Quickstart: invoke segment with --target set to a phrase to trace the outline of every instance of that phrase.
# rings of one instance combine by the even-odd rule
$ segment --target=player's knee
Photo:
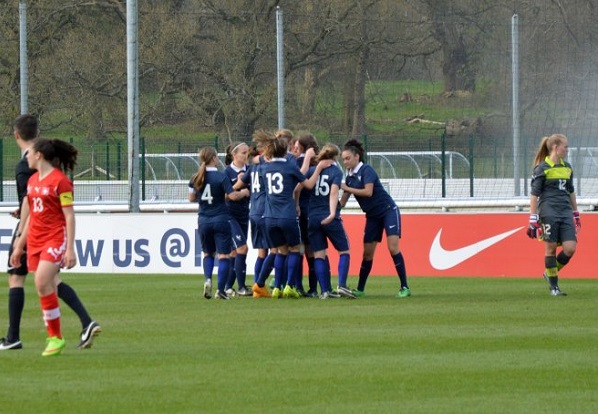
[[[575,254],[576,250],[576,245],[564,245],[563,248],[563,252],[570,258]]]

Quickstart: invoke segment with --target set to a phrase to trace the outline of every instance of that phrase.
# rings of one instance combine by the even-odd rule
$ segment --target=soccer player
[[[264,158],[268,161],[261,166],[266,192],[266,201],[264,215],[267,235],[271,248],[278,248],[274,263],[275,275],[275,287],[272,293],[272,297],[299,298],[300,296],[295,287],[295,277],[301,259],[300,250],[301,239],[297,216],[297,205],[298,193],[302,187],[298,184],[304,181],[305,177],[300,171],[296,164],[287,158],[288,145],[286,139],[274,137],[266,142],[264,150]],[[265,279],[262,274],[253,289],[254,296],[265,296]],[[286,287],[282,288],[286,260]]]
[[[363,241],[364,248],[357,289],[352,292],[358,296],[364,296],[365,286],[372,267],[374,255],[377,245],[382,239],[383,230],[387,234],[387,246],[393,260],[396,271],[400,280],[400,289],[396,297],[405,298],[412,295],[407,283],[407,277],[405,261],[400,249],[401,227],[400,213],[398,207],[383,187],[375,170],[368,164],[364,163],[365,152],[362,143],[354,138],[344,144],[342,152],[342,159],[347,172],[345,183],[341,186],[343,193],[340,206],[344,207],[350,196],[354,196],[366,217],[366,221]]]
[[[10,258],[10,264],[15,267],[20,267],[26,244],[28,269],[34,272],[35,282],[48,335],[46,347],[41,356],[51,356],[60,354],[64,348],[66,343],[61,333],[60,312],[57,292],[61,283],[59,273],[61,267],[69,269],[76,265],[77,259],[74,246],[75,236],[75,218],[73,206],[73,184],[64,173],[68,170],[72,171],[76,164],[77,150],[70,144],[57,139],[51,140],[35,138],[26,153],[28,167],[37,171],[28,179],[27,192],[23,204],[27,203],[27,208],[23,208],[22,214],[26,212],[27,217],[21,216],[25,222],[15,242],[14,249]],[[100,333],[101,327],[89,318],[89,331],[82,334],[89,334],[89,341],[78,344],[80,348],[90,347],[94,337]],[[76,297],[76,292],[70,289]]]
[[[534,160],[534,168],[531,180],[530,215],[527,233],[530,238],[537,238],[544,241],[545,252],[544,259],[545,270],[543,276],[548,282],[551,295],[565,297],[566,293],[560,290],[558,282],[558,271],[568,263],[576,251],[577,241],[577,232],[582,228],[574,190],[572,166],[565,160],[568,152],[568,138],[561,134],[553,134],[542,138]],[[557,246],[562,244],[562,248],[557,256]]]
[[[298,274],[296,277],[297,289],[303,296],[313,297],[317,296],[317,279],[315,274],[314,261],[314,255],[309,243],[308,232],[308,218],[310,214],[309,205],[310,207],[311,190],[305,187],[301,192],[299,198],[299,209],[300,207],[299,220],[303,252],[308,265],[308,280],[309,288],[307,292],[303,292],[302,275],[303,277],[303,262],[301,262]],[[319,149],[317,141],[314,135],[308,132],[305,132],[298,135],[294,144],[294,149],[293,153],[297,158],[297,165],[303,174],[307,174],[311,163],[309,159],[306,161],[306,151],[312,149],[314,153],[318,153]]]
[[[228,296],[236,295],[233,287],[235,275],[236,275],[238,289],[236,293],[240,296],[252,296],[252,289],[246,286],[246,263],[248,251],[247,241],[249,221],[249,208],[250,198],[245,197],[237,201],[229,200],[226,202],[231,218],[230,222],[232,237],[233,249],[230,256],[233,263],[226,286],[226,292]],[[224,173],[229,179],[233,187],[239,179],[243,177],[248,168],[247,163],[249,147],[245,142],[236,142],[227,146],[225,161],[226,166]]]
[[[266,194],[261,167],[265,161],[258,151],[262,149],[265,144],[271,137],[264,129],[254,132],[253,139],[257,146],[251,154],[252,158],[252,163],[241,179],[237,181],[233,187],[235,189],[240,189],[246,187],[250,188],[250,209],[249,218],[250,222],[253,248],[257,250],[257,256],[254,268],[254,283],[252,289],[252,294],[254,298],[265,297],[270,297],[270,293],[265,288],[260,291],[256,292],[257,282],[262,272],[265,281],[273,268],[276,255],[276,249],[269,249],[269,242],[268,242],[263,214],[265,210]]]
[[[338,273],[339,277],[337,291],[342,296],[350,298],[356,298],[355,294],[347,287],[347,280],[350,262],[349,247],[349,241],[340,215],[339,192],[343,177],[343,173],[335,162],[340,153],[340,149],[335,144],[326,144],[318,154],[319,166],[325,160],[331,160],[330,164],[320,171],[317,167],[311,167],[308,173],[309,183],[313,182],[312,178],[317,177],[311,192],[310,191],[308,229],[309,244],[313,247],[315,274],[321,286],[321,299],[336,297],[337,293],[332,290],[330,278],[330,266],[327,256],[328,239],[339,253]],[[305,186],[310,187],[306,182]]]
[[[26,155],[31,146],[33,141],[39,134],[38,121],[35,116],[27,114],[18,117],[15,121],[13,127],[15,140],[23,155],[15,167],[15,176],[18,201],[18,209],[11,215],[19,219],[9,250],[9,261],[12,254],[16,238],[20,236],[28,213],[28,204],[23,202],[27,193],[27,182],[36,170],[29,168]],[[20,326],[25,297],[24,287],[26,276],[28,272],[26,251],[21,257],[20,266],[13,266],[8,262],[8,283],[9,287],[8,298],[9,328],[6,337],[0,339],[0,350],[11,350],[22,349],[22,343],[20,337]],[[78,316],[82,325],[81,336],[78,348],[83,349],[92,347],[94,337],[101,333],[101,328],[97,322],[93,321],[74,290],[66,283],[58,278],[59,282],[57,288],[58,297],[64,301]]]
[[[216,150],[212,147],[204,147],[199,152],[200,165],[196,174],[193,175],[189,183],[189,201],[199,203],[198,224],[198,230],[204,256],[203,261],[205,280],[203,291],[203,295],[207,300],[212,298],[212,276],[216,252],[218,256],[218,287],[216,295],[217,299],[230,299],[225,290],[225,285],[228,278],[230,263],[230,253],[232,249],[230,216],[226,203],[226,198],[236,201],[249,196],[249,191],[245,189],[238,191],[233,190],[230,180],[221,172],[217,168],[219,161]]]

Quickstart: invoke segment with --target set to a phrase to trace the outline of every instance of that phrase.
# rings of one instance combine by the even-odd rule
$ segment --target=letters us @
[[[114,266],[121,268],[133,267],[138,268],[145,268],[151,265],[164,265],[170,268],[181,268],[186,260],[195,267],[201,266],[201,247],[196,231],[191,237],[186,230],[178,228],[167,229],[160,237],[142,238],[116,238],[109,241],[104,239],[84,240],[76,240],[76,248],[80,266],[85,267],[99,267],[107,259],[106,244],[112,243],[111,256],[111,261]]]

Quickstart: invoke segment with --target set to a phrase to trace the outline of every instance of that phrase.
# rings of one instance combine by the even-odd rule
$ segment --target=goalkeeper
[[[565,161],[568,151],[568,138],[561,134],[554,134],[542,139],[534,160],[534,168],[531,180],[530,215],[527,233],[530,238],[535,238],[544,241],[545,251],[544,261],[545,265],[544,278],[548,281],[550,293],[554,296],[563,296],[567,294],[560,290],[558,282],[558,271],[568,263],[576,251],[577,241],[577,234],[581,227],[581,223],[577,205],[573,182],[573,171],[571,165]],[[563,247],[557,255],[557,246]]]

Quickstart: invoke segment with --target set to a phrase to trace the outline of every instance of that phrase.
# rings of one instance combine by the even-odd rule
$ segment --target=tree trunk
[[[304,73],[304,85],[302,105],[301,113],[305,120],[306,119],[313,114],[315,109],[316,95],[316,90],[319,85],[319,80],[316,68],[312,66],[307,68]]]
[[[368,44],[365,42],[359,54],[356,70],[353,91],[354,96],[353,101],[352,127],[351,132],[351,136],[360,136],[366,134],[366,118],[365,113],[366,109],[365,88],[367,77],[367,64],[370,53],[370,49]],[[363,24],[364,28],[362,35],[366,37],[365,21]]]

